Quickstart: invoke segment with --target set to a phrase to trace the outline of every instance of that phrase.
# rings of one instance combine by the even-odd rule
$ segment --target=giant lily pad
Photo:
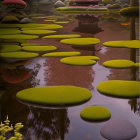
[[[65,64],[72,65],[77,65],[81,66],[88,65],[92,65],[96,64],[96,61],[94,60],[99,60],[99,58],[95,56],[78,56],[74,57],[69,57],[61,59],[60,61]]]
[[[120,118],[114,118],[110,120],[102,127],[100,132],[103,137],[109,140],[130,140],[136,137],[137,133],[137,131],[135,127],[132,123],[127,120]]]
[[[47,53],[41,56],[46,57],[61,57],[74,56],[82,54],[79,52],[54,52],[50,53]]]
[[[13,34],[20,34],[22,32],[20,30],[14,29],[0,29],[0,35],[4,35],[8,34],[6,35]]]
[[[32,35],[39,34],[47,34],[56,33],[56,31],[48,30],[23,30],[22,33],[27,34],[34,34]]]
[[[96,38],[73,38],[69,39],[64,39],[59,42],[70,45],[94,45],[100,43],[100,40]]]
[[[112,80],[108,81],[104,81],[98,84],[97,87],[98,91],[102,94],[109,96],[124,98],[135,98],[140,96],[140,82],[136,81],[131,81],[115,80]]]
[[[22,52],[7,52],[5,53],[0,53],[0,57],[7,58],[21,59],[33,58],[38,56],[39,54],[38,53],[34,53]]]
[[[58,49],[54,46],[40,46],[34,45],[36,46],[26,46],[22,47],[22,50],[31,51],[50,51]]]
[[[2,45],[0,48],[0,52],[12,52],[21,50],[21,47],[17,45]]]
[[[126,40],[122,41],[110,41],[103,43],[104,46],[111,47],[117,47],[120,48],[118,47],[123,48],[127,48],[140,49],[140,40]]]
[[[23,40],[36,39],[38,38],[38,36],[32,35],[24,35],[18,34],[20,35],[0,35],[0,39],[5,39],[16,40],[20,39],[18,40]]]
[[[76,38],[81,36],[77,34],[70,34],[68,35],[51,35],[43,37],[44,38],[52,38],[56,39],[67,38]]]
[[[107,61],[102,64],[106,67],[113,68],[128,68],[133,67],[135,63],[129,60],[109,60],[111,61]]]
[[[108,120],[111,116],[111,115],[110,111],[106,108],[102,106],[90,106],[85,108],[81,111],[80,115],[82,118],[83,119],[89,121],[94,121],[92,122],[100,121],[104,121]]]
[[[92,95],[90,91],[87,89],[79,87],[71,86],[51,86],[49,87],[43,87],[31,88],[23,90],[17,93],[16,97],[21,100],[33,103],[46,105],[53,106],[63,106],[79,104],[89,100],[90,99]]]

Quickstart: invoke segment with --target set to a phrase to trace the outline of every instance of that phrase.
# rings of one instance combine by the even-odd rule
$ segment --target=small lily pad
[[[140,49],[140,40],[125,40],[123,41],[110,41],[103,43],[104,46],[111,47],[117,47],[120,48],[118,47],[123,48],[129,48],[136,49]]]
[[[23,101],[28,102],[44,105],[55,106],[66,106],[80,104],[84,102],[89,100],[90,99],[92,95],[90,91],[87,89],[79,87],[71,86],[51,86],[49,87],[43,87],[31,88],[23,90],[18,92],[16,96],[17,98]]]
[[[107,122],[101,129],[100,132],[102,136],[108,140],[130,140],[136,137],[137,136],[137,132],[136,128],[130,121],[120,118],[113,118]]]
[[[70,45],[94,45],[100,43],[100,40],[96,38],[73,38],[69,39],[64,39],[59,42],[62,43]]]
[[[107,61],[102,64],[106,67],[113,68],[128,68],[133,67],[135,63],[129,60],[109,60],[111,61]]]
[[[100,121],[104,121],[108,120],[111,116],[111,115],[110,111],[106,108],[102,106],[90,106],[85,108],[81,111],[80,115],[82,119],[89,121],[94,121],[92,122]]]
[[[55,21],[55,23],[60,24],[66,24],[70,22],[68,21]]]
[[[78,56],[74,57],[69,57],[61,59],[60,61],[65,64],[72,65],[87,66],[85,65],[89,66],[87,65],[92,65],[96,64],[96,60],[99,60],[99,58],[95,56]]]
[[[37,57],[39,54],[37,53],[21,52],[8,52],[4,53],[0,53],[0,57],[7,58],[20,59],[24,59]]]
[[[0,29],[0,35],[4,35],[15,34],[20,34],[22,32],[20,30],[14,29]]]
[[[41,56],[46,57],[61,57],[74,56],[82,54],[79,52],[54,52],[50,53],[47,53]]]
[[[32,35],[24,35],[18,34],[20,35],[0,35],[0,39],[6,39],[17,40],[20,39],[18,40],[23,40],[36,39],[38,38],[38,36]]]
[[[32,35],[39,34],[47,34],[56,33],[56,31],[48,30],[23,30],[22,33],[27,34],[34,34]]]
[[[136,67],[140,67],[140,63],[138,62],[137,64],[136,62],[134,66]]]
[[[55,22],[57,20],[50,19],[46,19],[48,20],[43,20],[46,21],[51,22]]]
[[[98,84],[97,86],[97,90],[102,94],[109,96],[117,97],[122,98],[136,98],[140,96],[140,82],[136,81],[131,81],[115,80],[111,80],[109,81],[104,81]]]
[[[21,47],[17,45],[2,45],[0,48],[0,52],[12,52],[21,50]]]
[[[68,38],[76,38],[81,36],[77,34],[70,34],[68,35],[51,35],[43,37],[44,38],[51,38],[55,39]]]
[[[54,46],[38,46],[34,45],[36,46],[26,46],[22,47],[22,50],[31,51],[52,51],[58,49]]]

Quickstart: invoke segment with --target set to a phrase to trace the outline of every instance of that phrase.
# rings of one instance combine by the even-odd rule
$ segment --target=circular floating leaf
[[[68,21],[55,21],[55,23],[61,24],[65,24],[70,22]]]
[[[135,67],[140,67],[140,63],[138,62],[139,63],[135,63]]]
[[[39,54],[38,53],[34,53],[22,52],[8,52],[6,53],[0,53],[0,57],[7,58],[21,59],[33,58],[38,56]]]
[[[56,31],[48,30],[23,30],[22,33],[27,34],[47,34],[56,33]]]
[[[135,98],[140,96],[140,82],[136,81],[131,81],[115,80],[109,80],[111,81],[106,81],[102,82],[97,85],[97,90],[101,93],[105,95],[116,97],[125,98]]]
[[[74,34],[70,34],[68,35],[51,35],[43,37],[44,38],[52,38],[56,39],[59,38],[57,39],[66,38],[75,38],[80,37],[80,35]]]
[[[25,46],[21,48],[23,49],[21,50],[32,51],[50,51],[58,49],[54,46]]]
[[[51,87],[43,87],[31,88],[23,90],[17,93],[16,97],[20,99],[21,100],[33,103],[47,105],[51,106],[55,106],[74,105],[82,103],[89,100],[90,99],[92,95],[90,91],[84,88],[77,87],[73,86],[53,86]]]
[[[20,45],[24,47],[25,46],[36,46],[37,45],[38,47],[38,44],[32,43],[23,43]]]
[[[39,38],[37,37],[39,36],[31,35],[24,35],[18,34],[20,35],[0,35],[0,39],[13,39],[11,40],[15,39],[13,40],[19,40],[17,39],[22,40],[35,39]]]
[[[99,121],[103,121],[108,120],[111,116],[111,115],[110,111],[106,108],[102,106],[90,106],[88,107],[83,109],[80,114],[81,118],[88,121],[93,121],[94,122]]]
[[[43,20],[46,21],[51,22],[55,22],[57,20],[50,19],[46,19],[48,20]]]
[[[69,39],[64,39],[59,42],[62,43],[72,45],[94,45],[101,42],[100,41],[100,40],[96,38],[73,38]]]
[[[21,50],[21,47],[17,45],[2,45],[0,48],[0,52],[11,52],[14,51],[12,52],[17,51]]]
[[[8,34],[6,35],[13,34],[20,34],[22,32],[20,30],[14,29],[0,29],[0,35],[4,35]]]
[[[128,68],[133,67],[135,63],[129,60],[109,60],[111,61],[107,61],[102,64],[106,67],[113,68]]]
[[[71,56],[80,55],[82,53],[78,52],[53,52],[51,53],[47,53],[41,56],[46,57],[64,57]]]
[[[104,46],[111,47],[116,47],[125,48],[129,48],[140,49],[140,40],[127,40],[123,41],[110,41],[103,43]]]
[[[137,131],[134,125],[130,122],[124,119],[118,118],[114,118],[110,120],[102,127],[104,128],[101,128],[100,132],[103,137],[109,140],[130,140],[134,138],[135,136],[136,138],[137,132]]]
[[[79,56],[77,57],[69,57],[61,59],[60,61],[65,64],[74,65],[84,66],[85,65],[91,65],[96,64],[96,61],[94,60],[99,60],[99,58],[95,56]]]

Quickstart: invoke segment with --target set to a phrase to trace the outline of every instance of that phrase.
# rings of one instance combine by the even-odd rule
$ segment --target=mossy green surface
[[[125,40],[121,41],[110,41],[103,43],[104,46],[111,47],[117,47],[120,48],[118,47],[123,48],[129,48],[140,49],[140,40]]]
[[[54,52],[50,53],[47,53],[41,56],[46,57],[61,57],[74,56],[82,54],[79,52]]]
[[[18,59],[24,59],[33,58],[39,56],[39,54],[37,53],[21,52],[6,52],[4,53],[0,53],[0,57],[5,58]]]
[[[64,39],[59,42],[62,43],[70,45],[94,45],[100,43],[100,40],[96,38],[72,38],[68,39]]]
[[[85,108],[80,112],[80,114],[81,118],[88,121],[99,122],[100,121],[104,121],[108,120],[111,116],[111,114],[109,110],[109,109],[106,108],[102,106],[90,106]]]
[[[131,16],[138,16],[139,14],[139,6],[135,6],[133,7],[129,7],[121,9],[120,12],[122,15]]]
[[[77,34],[70,34],[68,35],[51,35],[43,37],[44,38],[50,38],[57,39],[70,38],[76,38],[81,36]]]
[[[66,106],[79,104],[89,100],[90,99],[92,95],[90,91],[87,89],[79,87],[71,86],[51,86],[49,87],[43,87],[31,88],[23,90],[18,92],[16,96],[20,100],[29,102],[43,105],[56,106]]]
[[[21,47],[17,45],[1,45],[0,50],[0,52],[12,52],[21,50]]]
[[[133,67],[135,63],[129,60],[109,60],[111,61],[107,61],[103,63],[103,66],[111,68],[128,68]]]
[[[20,30],[14,29],[0,29],[0,35],[4,35],[15,34],[20,34],[22,32]]]
[[[99,58],[95,56],[77,56],[73,57],[69,57],[61,59],[60,62],[61,62],[65,64],[72,65],[85,66],[92,65],[96,64],[96,60],[99,60]]]
[[[18,34],[20,35],[0,35],[0,39],[4,39],[17,40],[23,40],[36,39],[39,37],[35,35],[24,35]]]
[[[25,30],[23,31],[22,32],[22,33],[27,34],[34,34],[32,35],[41,34],[39,35],[43,34],[47,34],[56,33],[56,31],[48,30]]]
[[[40,46],[34,45],[36,46],[26,46],[22,47],[22,50],[29,51],[52,51],[57,49],[57,47],[53,46]]]
[[[97,90],[102,94],[109,96],[117,97],[122,98],[135,98],[140,96],[140,82],[136,81],[131,81],[115,80],[111,80],[109,81],[104,81],[98,84],[97,86]]]

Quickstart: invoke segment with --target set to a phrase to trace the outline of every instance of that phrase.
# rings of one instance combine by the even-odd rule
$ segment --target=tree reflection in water
[[[41,140],[55,140],[59,139],[64,140],[65,134],[68,133],[68,129],[70,122],[67,115],[67,109],[44,109],[31,107],[29,108],[30,110],[27,119],[27,121],[24,127],[24,130],[23,130],[25,134],[24,137],[27,138],[29,139],[27,140],[36,140],[34,139]]]

